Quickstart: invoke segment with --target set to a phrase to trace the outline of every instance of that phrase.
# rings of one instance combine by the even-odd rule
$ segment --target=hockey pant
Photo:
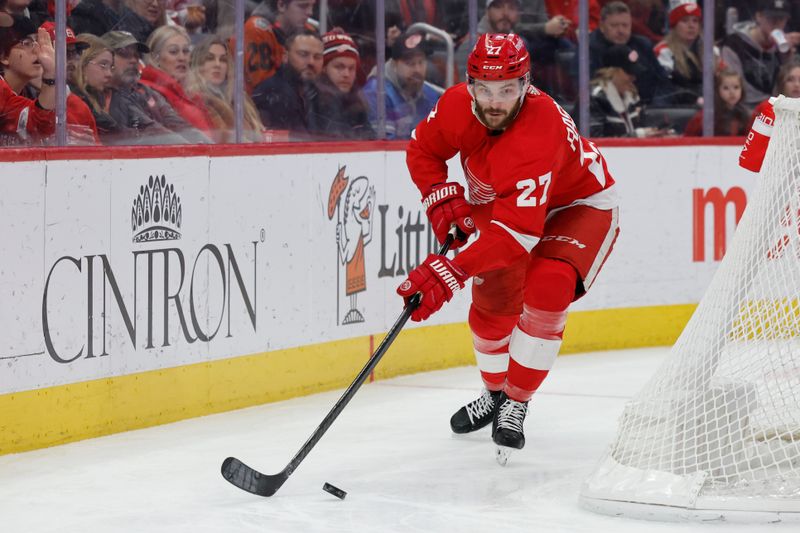
[[[530,255],[504,268],[479,274],[473,278],[473,297],[469,315],[469,321],[477,363],[486,388],[492,391],[503,390],[512,400],[528,401],[548,374],[560,349],[569,305],[589,289],[612,249],[618,233],[617,209],[605,210],[579,205],[555,211],[548,216],[542,238]]]

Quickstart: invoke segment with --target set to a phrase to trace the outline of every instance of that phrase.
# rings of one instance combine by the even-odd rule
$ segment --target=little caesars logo
[[[366,290],[366,270],[364,252],[364,247],[370,243],[372,238],[372,220],[376,196],[374,187],[370,186],[368,178],[361,176],[354,179],[350,183],[350,178],[345,176],[346,166],[342,166],[338,171],[331,185],[327,209],[328,220],[332,220],[335,214],[337,218],[336,232],[337,250],[337,322],[339,322],[339,303],[341,296],[339,285],[339,264],[345,265],[345,295],[349,301],[349,309],[341,321],[342,325],[364,322],[364,316],[357,307],[357,294]],[[340,206],[342,197],[344,197],[344,205]]]
[[[234,337],[234,330],[243,323],[230,316],[239,317],[245,312],[253,331],[257,330],[257,246],[265,241],[265,230],[261,229],[259,237],[243,247],[238,245],[206,243],[191,253],[180,247],[184,205],[174,184],[168,182],[165,175],[152,175],[139,188],[132,202],[130,225],[134,247],[130,254],[130,279],[119,278],[112,267],[112,260],[104,253],[79,256],[65,255],[57,258],[49,268],[42,297],[43,333],[47,354],[58,363],[71,363],[79,359],[110,355],[107,349],[108,321],[120,318],[133,350],[169,346],[182,338],[186,343],[209,342],[221,332],[227,337]],[[86,325],[81,332],[51,326],[50,318],[66,313],[78,317],[85,309]],[[240,262],[245,250],[252,245],[251,256]],[[124,255],[116,254],[113,261],[124,261]],[[208,291],[212,285],[220,290]],[[115,303],[118,313],[112,310]]]

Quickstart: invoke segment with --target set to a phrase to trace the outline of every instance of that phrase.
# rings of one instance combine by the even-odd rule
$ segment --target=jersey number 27
[[[545,205],[547,201],[547,195],[551,180],[551,173],[550,172],[537,178],[529,178],[518,181],[515,187],[521,191],[517,199],[517,207],[535,207]],[[537,189],[541,189],[541,197],[537,197]]]

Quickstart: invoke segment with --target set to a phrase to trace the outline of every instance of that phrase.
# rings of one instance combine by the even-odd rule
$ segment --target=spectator
[[[595,73],[598,69],[606,66],[603,62],[606,50],[615,45],[625,45],[637,52],[640,65],[644,74],[636,78],[636,85],[641,99],[644,104],[654,104],[669,103],[672,91],[668,77],[654,55],[652,43],[646,38],[632,33],[631,26],[632,22],[630,10],[627,5],[620,1],[615,0],[603,6],[600,16],[600,23],[597,30],[591,33],[589,38],[590,72]],[[577,56],[574,62],[573,74],[577,74]]]
[[[74,29],[77,34],[88,33],[99,36],[118,28],[122,12],[125,9],[122,0],[82,0],[72,11],[69,20],[70,26]]]
[[[114,55],[112,50],[101,41],[92,45],[82,53],[76,77],[76,91],[89,106],[94,116],[101,141],[105,144],[115,144],[130,136],[127,128],[114,119],[107,111],[113,92],[111,86],[112,74],[114,70]]]
[[[543,0],[539,0],[531,3],[525,13],[532,14],[535,22],[528,32],[532,31],[534,35],[543,31],[538,28],[545,24],[549,24],[551,28],[544,28],[546,35],[566,38],[573,42],[577,42],[576,29],[577,31],[579,0],[544,0],[545,11],[539,5]],[[598,0],[589,0],[589,31],[594,31],[599,24],[601,7]],[[563,20],[568,23],[563,32],[559,34]]]
[[[76,73],[80,60],[81,53],[89,47],[88,43],[78,40],[71,28],[67,25],[66,30],[66,55],[67,65],[66,69],[67,83],[71,85],[75,85]],[[39,27],[47,31],[54,43],[55,41],[55,23],[51,22],[46,22]]]
[[[800,58],[794,57],[781,66],[778,72],[776,86],[773,95],[782,95],[792,98],[800,98]],[[759,104],[755,109],[750,119],[750,124],[751,128],[754,120],[767,109],[769,109],[769,114],[773,113],[769,98]]]
[[[408,139],[416,125],[429,114],[443,92],[442,88],[425,81],[427,66],[427,48],[423,32],[412,32],[401,35],[395,42],[392,48],[392,57],[384,66],[385,79],[386,135],[387,139]],[[371,125],[377,131],[377,79],[373,72],[364,88],[364,93],[367,100]]]
[[[147,43],[150,52],[146,57],[146,66],[142,72],[141,83],[160,93],[182,118],[209,138],[213,138],[213,125],[200,97],[190,97],[185,91],[183,85],[186,81],[189,69],[190,47],[190,39],[184,28],[177,26],[161,26],[152,33]]]
[[[318,94],[315,83],[322,70],[323,62],[323,45],[320,37],[315,31],[302,30],[289,36],[286,42],[285,62],[273,76],[260,83],[253,92],[253,99],[260,112],[263,124],[269,129],[288,130],[292,139],[308,139],[310,131],[316,131],[316,125],[310,122],[316,111]]]
[[[335,139],[375,139],[375,134],[369,122],[366,102],[355,84],[360,58],[359,51],[353,39],[348,34],[331,32],[323,35],[324,54],[323,71],[317,82],[319,93],[317,128],[315,132],[324,137]]]
[[[4,8],[7,13],[13,16],[18,16],[26,18],[30,18],[30,14],[28,8],[31,3],[31,0],[7,0]]]
[[[606,49],[602,59],[605,66],[598,70],[591,84],[590,113],[590,135],[594,137],[644,137],[653,135],[654,131],[643,127],[643,109],[635,83],[637,78],[646,74],[646,69],[642,66],[636,51],[624,45],[613,45]]]
[[[163,0],[125,0],[126,7],[123,10],[123,14],[117,27],[112,29],[127,31],[131,33],[141,42],[146,42],[154,30],[166,24],[166,12]]]
[[[735,32],[723,39],[722,58],[723,63],[740,74],[744,80],[745,105],[751,109],[770,96],[775,84],[780,64],[791,57],[791,53],[781,54],[772,34],[776,31],[783,32],[789,19],[789,11],[788,0],[758,0],[756,6],[755,21],[739,26]],[[794,48],[800,42],[800,33],[789,33],[784,36]]]
[[[116,122],[129,129],[129,137],[121,142],[137,144],[187,144],[202,144],[210,142],[209,138],[191,125],[178,114],[160,93],[140,82],[140,62],[143,55],[149,53],[149,48],[128,32],[112,31],[102,36],[103,43],[115,52],[115,68],[111,82],[113,89],[108,112]]]
[[[316,0],[268,0],[275,19],[271,22],[265,15],[255,13],[246,21],[244,31],[245,86],[248,93],[252,94],[256,86],[275,74],[278,68],[283,64],[285,48],[288,35],[304,29],[314,31],[313,27],[308,24],[308,20],[312,13]]]
[[[631,12],[632,24],[632,32],[648,39],[652,43],[656,43],[662,40],[664,36],[664,30],[666,26],[666,6],[668,2],[665,0],[624,0]],[[601,0],[602,5],[609,3],[609,0]],[[673,3],[683,1],[681,0],[668,0]]]
[[[537,87],[558,98],[571,100],[574,96],[574,88],[569,76],[569,72],[557,60],[560,53],[567,52],[574,53],[577,38],[575,32],[578,19],[578,0],[540,0],[528,4],[527,12],[530,18],[534,21],[523,34],[529,42],[529,50],[535,52],[531,54],[532,77]],[[596,0],[590,0],[589,5],[590,15],[589,28],[594,31],[599,21],[600,7]]]
[[[741,74],[734,70],[726,68],[718,72],[715,77],[714,122],[714,136],[743,136],[747,134],[750,123],[750,113],[743,103],[745,93],[744,82]],[[699,110],[695,116],[689,121],[684,132],[684,136],[701,136],[703,132],[703,111]]]
[[[520,20],[521,0],[488,0],[486,12],[479,21],[476,30],[478,35],[488,33],[515,33]],[[456,50],[454,61],[460,78],[463,82],[466,71],[466,61],[471,51],[472,47],[466,35]],[[530,50],[536,50],[523,38],[526,48]],[[561,28],[560,24],[556,25]]]
[[[80,64],[80,57],[83,51],[89,47],[88,43],[78,42],[71,27],[66,27],[67,83],[66,109],[67,137],[68,144],[77,145],[93,145],[100,144],[96,122],[92,112],[84,100],[75,94],[73,90],[77,82],[77,70]],[[42,86],[42,77],[38,76],[28,82],[31,91],[38,94]],[[39,29],[46,30],[51,39],[55,43],[55,23],[46,21]]]
[[[233,82],[229,66],[230,55],[225,41],[215,36],[209,36],[192,51],[187,89],[189,93],[198,95],[202,98],[214,126],[215,142],[222,143],[234,142],[233,134],[235,123],[233,92]],[[243,139],[248,142],[264,142],[264,128],[256,108],[249,96],[244,93],[244,110]]]
[[[694,0],[683,0],[672,8],[669,14],[670,31],[666,34],[666,38],[655,46],[654,50],[659,62],[667,73],[674,86],[686,91],[672,99],[677,104],[695,104],[702,95],[703,76],[702,63],[703,52],[702,51],[703,43],[701,35],[701,9]]]
[[[0,145],[32,144],[54,132],[55,126],[55,52],[49,35],[44,31],[38,31],[28,18],[20,17],[13,17],[3,12],[0,16],[0,73],[4,73],[0,78]],[[18,62],[34,75],[41,75],[46,82],[36,101],[20,96],[4,78],[5,71],[12,62]]]

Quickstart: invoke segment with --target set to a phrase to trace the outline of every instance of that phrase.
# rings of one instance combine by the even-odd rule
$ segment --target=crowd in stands
[[[471,47],[466,0],[386,0],[386,63],[378,66],[376,50],[376,0],[328,0],[322,25],[317,0],[247,0],[244,40],[243,142],[278,141],[409,139],[416,124],[433,110],[450,77],[457,83],[464,81],[465,63]],[[703,135],[703,68],[714,69],[714,135],[742,136],[766,101],[775,94],[800,97],[800,0],[715,0],[714,43],[704,43],[702,0],[589,0],[590,135],[598,137],[650,137]],[[67,143],[73,145],[198,144],[235,142],[234,0],[66,0]],[[55,143],[55,8],[53,0],[0,0],[0,146],[35,146]],[[477,33],[518,33],[531,51],[533,82],[578,119],[578,0],[478,0],[479,16]],[[455,47],[455,59],[449,64],[446,43],[430,26],[444,30]],[[713,47],[713,65],[704,65],[704,48]],[[378,99],[383,97],[386,114],[379,116]]]

